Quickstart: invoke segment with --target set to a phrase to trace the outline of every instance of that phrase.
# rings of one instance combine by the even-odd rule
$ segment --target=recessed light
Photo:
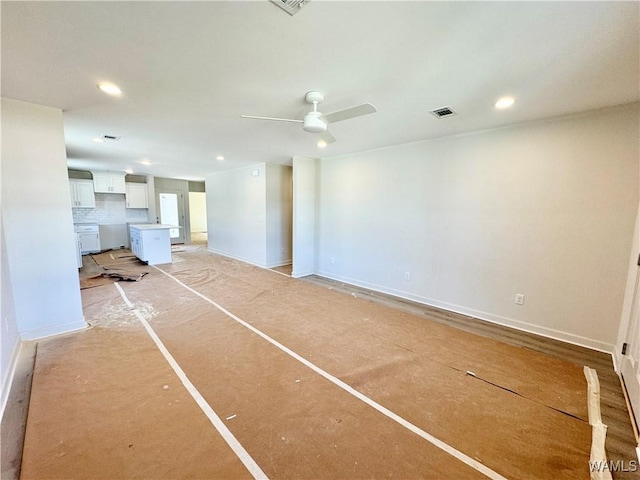
[[[515,103],[515,99],[512,97],[503,97],[498,100],[494,103],[495,108],[500,109],[505,109],[510,107]]]
[[[317,142],[317,146],[320,148],[325,148],[327,145],[326,141],[322,140],[320,140]]]
[[[101,91],[110,95],[117,96],[121,95],[121,90],[117,85],[107,82],[102,82],[97,85],[97,86]]]
[[[138,163],[145,165],[150,165],[151,163],[151,161],[150,160],[145,158],[145,159],[140,160],[140,162]]]
[[[133,174],[135,172],[131,169],[129,168],[125,170],[125,173],[129,174]]]
[[[216,155],[216,160],[220,161],[224,161],[224,156],[220,155],[219,155],[217,157]]]
[[[104,139],[99,137],[95,137],[90,140],[97,143],[103,143],[104,141]]]

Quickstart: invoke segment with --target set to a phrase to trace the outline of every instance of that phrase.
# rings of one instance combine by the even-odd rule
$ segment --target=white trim
[[[424,297],[370,283],[347,277],[333,274],[328,272],[318,271],[317,275],[330,279],[365,288],[377,292],[392,295],[404,299],[458,313],[496,324],[576,345],[605,353],[612,354],[615,348],[613,344],[554,329],[488,313],[477,310]]]
[[[249,323],[243,320],[216,302],[190,287],[169,273],[156,266],[152,266],[173,280],[181,286],[207,302],[241,325],[262,338],[307,367],[331,382],[338,387],[357,398],[377,411],[460,461],[493,480],[508,480],[501,475],[474,458],[469,456],[418,427],[399,415],[385,407],[319,367],[269,336]]]
[[[2,392],[0,412],[0,419],[2,419],[6,407],[18,364],[18,360],[22,346],[22,343],[19,336],[17,336],[15,341],[8,371],[6,377],[2,381]]]
[[[292,263],[293,262],[289,259],[290,260],[284,260],[276,262],[277,263],[268,264],[267,268],[269,269],[281,266],[291,265]]]
[[[42,338],[76,331],[88,328],[87,323],[83,320],[74,322],[62,324],[21,332],[20,336],[23,341],[37,340]]]
[[[310,271],[301,271],[303,272],[296,271],[292,271],[292,278],[300,278],[312,275],[315,273],[313,270],[308,270]]]
[[[244,262],[249,264],[263,268],[271,268],[267,267],[266,263],[259,263],[254,260],[234,255],[224,251],[218,250],[211,248],[207,248],[207,251],[216,254],[226,257]]]
[[[618,354],[618,350],[617,346],[618,345],[614,346],[614,350],[611,354],[614,370],[619,377],[621,374],[620,370],[620,366],[622,361],[622,356]]]

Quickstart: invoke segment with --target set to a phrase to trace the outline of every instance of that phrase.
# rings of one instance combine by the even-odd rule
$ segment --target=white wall
[[[211,251],[267,268],[290,263],[291,259],[292,225],[292,204],[291,167],[261,163],[241,168],[216,173],[206,176],[208,249]]]
[[[195,232],[198,233],[207,231],[206,197],[206,193],[202,192],[189,192],[189,212],[191,227],[191,232]]]
[[[316,206],[317,200],[316,187],[319,159],[299,157],[293,157],[293,259],[292,276],[296,278],[313,274],[315,270],[316,238]]]
[[[287,166],[267,164],[266,171],[266,267],[272,267],[291,263],[292,247],[292,168]]]
[[[2,98],[2,223],[6,245],[7,263],[2,275],[9,274],[17,327],[23,339],[31,339],[86,327],[83,317],[76,259],[75,242],[67,170],[62,115],[60,110]]]
[[[8,397],[12,372],[16,361],[20,342],[14,305],[10,271],[8,267],[8,256],[6,250],[6,243],[4,239],[4,225],[0,231],[0,264],[2,280],[0,283],[1,290],[0,309],[1,326],[2,330],[0,334],[1,345],[0,346],[0,377],[1,385],[0,410],[0,415],[2,415]]]
[[[317,272],[322,275],[610,352],[617,337],[638,199],[639,120],[637,104],[572,117],[433,140],[323,160],[320,167]],[[526,295],[523,307],[513,303],[517,292]]]
[[[266,266],[266,188],[265,175],[266,165],[262,163],[242,168],[215,173],[206,177],[208,250],[261,266]]]

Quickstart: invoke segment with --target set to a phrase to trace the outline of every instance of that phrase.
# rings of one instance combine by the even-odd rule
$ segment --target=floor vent
[[[277,5],[282,9],[291,15],[293,15],[299,11],[309,0],[269,0],[273,3]]]
[[[451,109],[451,107],[443,107],[431,111],[430,113],[439,118],[456,115],[456,112]]]

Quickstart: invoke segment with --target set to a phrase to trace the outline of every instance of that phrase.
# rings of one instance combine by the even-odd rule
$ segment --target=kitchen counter
[[[131,224],[129,227],[132,253],[141,260],[151,265],[172,263],[170,234],[170,230],[178,227],[173,225],[159,224]]]
[[[160,230],[176,228],[180,228],[181,227],[175,225],[159,224],[130,224],[129,227],[131,228],[135,228],[139,230]]]

